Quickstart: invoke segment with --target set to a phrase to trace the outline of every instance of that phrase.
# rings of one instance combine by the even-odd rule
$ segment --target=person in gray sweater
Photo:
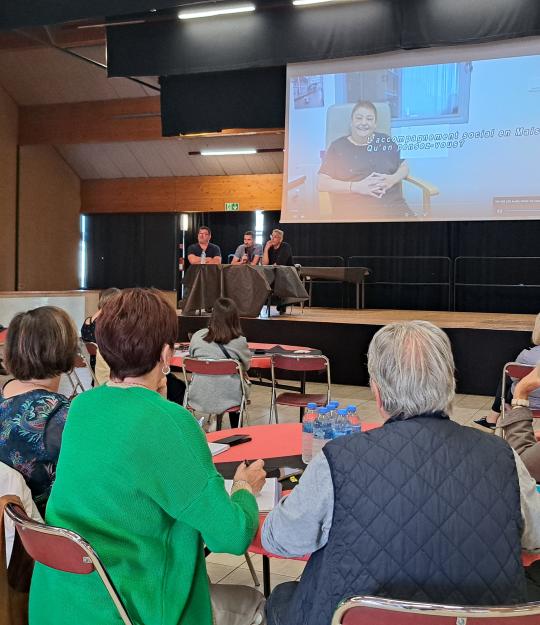
[[[246,339],[243,335],[236,304],[230,298],[220,298],[214,303],[213,311],[206,329],[202,329],[193,334],[190,342],[189,353],[190,357],[217,359],[231,358],[240,362],[245,373],[250,368],[251,354]],[[222,376],[205,376],[193,374],[189,387],[189,407],[195,411],[214,414],[222,414],[232,407],[240,404],[241,398],[241,383],[238,375]],[[235,412],[229,412],[230,427],[238,427],[239,414]]]

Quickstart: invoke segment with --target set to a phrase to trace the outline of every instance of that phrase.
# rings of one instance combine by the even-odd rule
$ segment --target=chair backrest
[[[540,622],[540,602],[500,607],[481,607],[451,606],[404,601],[375,597],[359,596],[341,602],[334,614],[331,625],[532,625]]]
[[[528,365],[522,364],[515,362],[510,362],[505,365],[504,369],[504,373],[512,378],[516,380],[520,380],[531,372],[536,367],[533,365]]]
[[[97,344],[93,342],[86,342],[85,340],[84,344],[89,356],[96,356],[97,350]]]
[[[334,141],[339,138],[350,134],[351,120],[351,115],[356,102],[330,106],[327,111],[326,134],[326,149]],[[389,102],[373,102],[377,113],[377,121],[376,130],[385,134],[391,135],[391,114]]]
[[[279,369],[299,371],[319,371],[328,369],[328,359],[322,355],[306,355],[292,354],[290,355],[274,354],[272,356],[272,364],[275,369]]]
[[[125,625],[134,625],[128,614],[114,585],[97,554],[90,544],[75,532],[65,529],[46,525],[32,520],[20,506],[11,503],[6,505],[5,511],[8,518],[14,523],[22,543],[27,553],[37,562],[54,569],[75,574],[88,574],[94,571],[99,575],[107,590],[122,620]]]
[[[189,357],[185,357],[183,360],[183,366],[186,371],[200,375],[231,375],[240,374],[241,370],[241,365],[237,360],[231,359],[201,359]]]

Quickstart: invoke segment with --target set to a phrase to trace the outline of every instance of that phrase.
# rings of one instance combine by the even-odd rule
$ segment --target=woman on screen
[[[377,121],[377,110],[372,102],[364,100],[358,102],[352,110],[350,134],[333,141],[326,152],[319,171],[318,190],[329,192],[334,215],[344,218],[358,219],[383,217],[389,214],[404,214],[408,212],[408,207],[402,195],[400,182],[409,174],[408,164],[400,156],[399,148],[390,136],[376,131]]]

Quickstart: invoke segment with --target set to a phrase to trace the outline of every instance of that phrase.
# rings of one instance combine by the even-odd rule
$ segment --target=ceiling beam
[[[59,145],[89,143],[124,142],[162,139],[160,109],[160,97],[132,98],[87,102],[19,107],[19,145]]]
[[[162,135],[160,112],[160,97],[131,98],[75,103],[29,106],[19,107],[19,145],[60,145],[158,140],[165,139]],[[215,137],[273,134],[284,134],[283,128],[224,129],[222,132],[185,135],[186,138]]]
[[[105,27],[97,27],[90,29],[80,29],[73,25],[62,25],[60,26],[53,26],[47,29],[40,27],[33,28],[22,31],[10,31],[0,32],[0,50],[10,50],[33,49],[41,47],[48,47],[51,42],[56,46],[65,49],[101,45],[105,46],[106,40]]]
[[[261,175],[201,176],[99,180],[91,180],[81,181],[81,213],[91,214],[100,213],[196,212],[224,211],[225,202],[238,202],[241,211],[268,210],[277,210],[281,208],[283,174],[263,174]]]

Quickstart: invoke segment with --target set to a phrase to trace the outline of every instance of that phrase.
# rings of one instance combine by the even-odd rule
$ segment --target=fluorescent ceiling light
[[[201,156],[216,156],[239,155],[252,155],[257,153],[257,149],[253,148],[238,148],[240,149],[218,150],[201,150],[200,153]]]
[[[182,20],[217,16],[222,15],[250,12],[255,11],[256,8],[254,4],[250,3],[245,3],[230,5],[224,4],[222,5],[216,2],[216,3],[195,9],[188,9],[179,11],[178,18]]]

